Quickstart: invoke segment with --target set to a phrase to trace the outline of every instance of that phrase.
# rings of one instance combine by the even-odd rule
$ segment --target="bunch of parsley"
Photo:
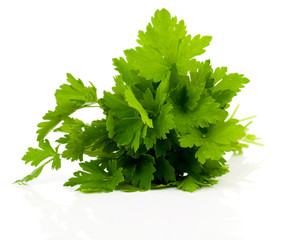
[[[141,46],[124,51],[126,58],[113,59],[114,66],[120,75],[114,76],[115,84],[111,92],[105,92],[101,99],[97,98],[96,89],[92,83],[90,87],[86,87],[81,80],[67,74],[68,84],[63,84],[55,93],[57,106],[54,111],[48,111],[43,118],[44,122],[38,124],[38,136],[39,148],[29,148],[23,159],[27,163],[37,167],[33,172],[17,182],[23,184],[39,176],[42,170],[47,164],[51,164],[51,168],[58,170],[61,166],[62,159],[80,162],[81,169],[63,185],[68,186],[79,186],[78,190],[85,192],[109,192],[114,190],[133,191],[169,187],[174,187],[191,192],[202,187],[217,183],[216,178],[230,171],[223,157],[227,151],[241,152],[248,142],[255,143],[256,137],[247,133],[247,126],[240,125],[240,121],[228,115],[227,109],[232,99],[249,80],[240,74],[234,73],[227,74],[227,68],[223,67],[213,70],[209,60],[202,62],[197,61],[195,57],[205,52],[204,48],[210,44],[211,37],[197,35],[193,37],[186,32],[186,27],[183,20],[179,22],[166,9],[156,11],[145,31],[139,31],[137,43]],[[80,120],[69,116],[77,110],[97,104],[102,108],[106,118],[87,124]],[[55,141],[59,144],[54,149],[46,137],[50,131],[63,132],[63,136]],[[84,154],[97,160],[84,161]],[[65,145],[65,150],[59,153],[60,145]]]

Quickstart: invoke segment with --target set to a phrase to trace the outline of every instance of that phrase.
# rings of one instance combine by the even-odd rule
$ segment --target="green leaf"
[[[157,10],[152,18],[152,24],[148,24],[145,32],[139,30],[139,36],[138,43],[143,46],[149,46],[155,49],[162,55],[171,63],[175,62],[177,53],[177,49],[179,45],[180,40],[184,38],[186,34],[186,27],[183,20],[177,23],[177,17],[171,17],[170,13],[165,9]]]
[[[28,152],[23,156],[22,160],[24,160],[26,164],[30,162],[31,164],[31,166],[38,166],[41,162],[50,157],[59,157],[59,155],[51,146],[48,140],[46,139],[44,140],[39,142],[39,145],[40,149],[34,148],[28,148]],[[58,161],[57,158],[56,161]],[[56,150],[58,149],[57,147]]]
[[[90,81],[91,87],[86,87],[80,79],[76,80],[72,75],[68,73],[67,76],[67,81],[71,84],[64,84],[60,86],[60,89],[56,90],[55,94],[57,105],[61,105],[66,104],[66,103],[71,101],[76,102],[80,102],[83,104],[92,104],[97,102],[97,91],[93,84]]]
[[[136,166],[135,171],[133,175],[132,183],[134,186],[138,186],[142,189],[146,189],[146,190],[151,188],[151,182],[154,178],[153,174],[156,170],[154,167],[154,159],[152,156],[148,155],[142,155],[137,165]]]
[[[167,139],[166,133],[167,135],[175,126],[174,117],[172,113],[172,106],[170,103],[166,103],[167,95],[160,83],[157,89],[156,94],[154,99],[152,92],[148,88],[143,96],[143,100],[142,103],[145,108],[150,112],[150,116],[153,122],[153,128],[148,128],[144,141],[146,148],[149,149],[156,143],[157,139]]]
[[[116,141],[118,146],[128,145],[136,151],[139,147],[141,138],[145,137],[147,126],[143,124],[142,118],[150,124],[152,123],[148,118],[147,114],[141,105],[137,100],[133,104],[131,101],[135,98],[131,92],[132,91],[127,91],[127,95],[129,95],[128,100],[131,106],[129,106],[128,102],[121,95],[117,94],[112,94],[105,91],[104,96],[99,102],[101,107],[104,108],[107,119],[106,124],[108,132],[108,136]],[[142,114],[142,116],[139,115],[139,110]]]
[[[208,159],[203,166],[203,170],[205,175],[210,177],[212,178],[219,177],[229,172],[229,167],[226,163],[226,160],[224,159],[216,160],[212,160]]]
[[[156,157],[157,158],[164,156],[166,156],[167,152],[167,151],[171,150],[172,146],[172,143],[169,136],[168,137],[168,138],[161,140],[157,140],[156,144],[154,145],[154,149]]]
[[[201,187],[198,181],[189,175],[178,184],[178,189],[180,189],[184,191],[193,192],[198,189],[201,188]]]
[[[57,169],[61,168],[61,159],[59,154],[58,154],[54,156],[52,160],[52,164],[51,168],[54,169],[59,170]]]
[[[165,158],[160,157],[160,158],[157,159],[155,167],[156,167],[156,171],[155,174],[158,179],[159,180],[166,183],[176,181],[175,172],[175,170]]]
[[[139,71],[138,77],[139,76],[144,77],[148,80],[154,79],[152,81],[156,82],[160,81],[166,76],[172,66],[167,61],[161,54],[151,47],[146,46],[144,47],[136,47],[136,50],[131,49],[129,50],[125,50],[124,52],[128,61],[131,65],[132,68]]]
[[[125,53],[128,62],[132,68],[139,71],[138,75],[144,77],[149,80],[153,80],[154,82],[158,82],[164,79],[172,68],[175,62],[180,75],[185,75],[195,67],[196,61],[192,58],[205,52],[204,48],[208,46],[211,40],[210,36],[201,37],[198,35],[192,38],[190,34],[186,36],[186,28],[183,20],[177,23],[177,17],[171,17],[170,13],[165,9],[156,11],[154,16],[152,19],[152,23],[147,26],[146,32],[140,31],[138,43],[142,46],[135,49],[126,50]]]
[[[210,96],[202,95],[201,96],[198,102],[194,104],[189,101],[189,105],[192,107],[188,107],[188,101],[185,105],[181,110],[181,106],[174,104],[173,112],[174,118],[175,123],[178,130],[183,133],[188,129],[192,127],[209,127],[210,124],[214,124],[218,121],[221,121],[225,119],[227,115],[227,112],[219,108],[219,104],[214,101]],[[198,99],[198,94],[194,93],[193,95],[195,100]],[[197,103],[197,106],[192,110],[187,110],[193,108]]]
[[[23,184],[23,185],[27,182],[32,180],[38,177],[41,173],[45,165],[46,165],[51,161],[53,160],[49,160],[38,167],[31,173],[29,174],[25,177],[19,180],[17,180],[13,183]]]
[[[199,147],[195,155],[198,159],[201,164],[205,163],[207,159],[217,160],[221,159],[223,155],[227,152],[231,151],[231,144],[238,141],[238,140],[245,136],[245,132],[244,127],[238,124],[236,120],[231,120],[227,122],[220,121],[208,128],[208,133],[204,134],[197,129],[193,128],[186,133],[187,134],[182,135],[180,139],[180,143],[181,147],[186,148],[188,147],[191,148],[194,146]]]
[[[182,40],[178,50],[176,64],[178,73],[181,75],[185,75],[195,67],[196,61],[192,60],[193,57],[203,54],[205,51],[205,49],[203,49],[209,45],[212,38],[211,36],[205,36],[201,37],[200,34],[199,34],[192,38],[191,35],[188,35]]]
[[[225,77],[226,77],[227,67],[220,67],[216,68],[214,72],[213,71],[211,76],[214,80],[214,84],[215,84]]]
[[[140,103],[136,98],[131,89],[129,87],[125,90],[125,95],[127,103],[128,101],[129,106],[135,109],[139,112],[142,119],[143,123],[148,125],[151,128],[153,128],[153,124],[151,119],[149,119],[148,114],[145,109],[144,109]]]
[[[145,144],[147,149],[149,149],[156,143],[157,139],[166,139],[167,137],[166,133],[167,135],[175,126],[174,117],[171,111],[172,111],[172,105],[169,103],[167,103],[162,106],[160,111],[157,116],[153,119],[153,123],[154,127],[152,128],[148,128],[147,131],[144,141]]]
[[[26,182],[33,180],[33,179],[38,177],[42,171],[42,170],[47,163],[52,162],[52,169],[58,170],[61,166],[61,162],[60,155],[58,152],[58,145],[55,150],[52,148],[48,140],[46,139],[41,141],[40,140],[39,145],[40,149],[34,148],[28,148],[28,152],[23,156],[22,160],[24,160],[26,164],[31,162],[31,166],[35,166],[36,168],[40,163],[41,165],[37,168],[33,171],[33,172],[22,179],[15,182],[16,183],[24,184]],[[47,162],[43,162],[49,158],[50,158]]]
[[[174,168],[176,172],[176,173],[179,177],[183,176],[187,173],[188,174],[195,175],[199,175],[201,174],[203,170],[201,165],[197,160],[195,157],[195,153],[196,153],[194,148],[180,148],[180,147],[169,152],[166,157],[169,162]]]
[[[81,185],[77,190],[88,193],[95,192],[109,192],[113,191],[120,182],[124,181],[124,178],[122,174],[122,168],[117,168],[117,162],[114,160],[110,160],[108,163],[107,172],[102,169],[97,162],[93,160],[93,161],[81,163],[79,164],[83,171],[79,171],[74,173],[74,177],[69,179],[63,186],[69,186],[74,187],[72,186]]]
[[[231,101],[233,97],[237,95],[241,88],[244,88],[244,85],[248,83],[249,81],[248,79],[243,76],[245,75],[234,73],[226,75],[225,73],[226,69],[227,68],[222,68],[222,70],[218,70],[218,72],[214,75],[215,81],[217,81],[215,85],[212,89],[212,94],[213,98],[215,98],[217,102],[221,103],[221,107],[226,106]],[[216,79],[220,79],[218,81]],[[215,73],[217,70],[216,68]]]
[[[171,100],[173,101],[173,105],[176,111],[180,111],[184,113],[186,113],[193,110],[197,107],[198,104],[202,93],[202,89],[194,87],[189,87],[185,85],[183,85],[178,87],[177,87],[175,91],[171,94]]]
[[[58,125],[61,121],[66,119],[70,115],[77,110],[84,107],[89,106],[97,102],[97,98],[96,89],[91,83],[92,87],[85,87],[83,83],[80,79],[76,80],[71,74],[67,74],[67,80],[71,85],[64,84],[60,86],[60,89],[56,90],[55,94],[57,105],[54,111],[48,111],[48,113],[44,115],[43,119],[47,121],[42,122],[38,124],[39,129],[37,131],[38,135],[37,140],[39,141],[43,140],[48,133]]]
[[[127,118],[125,119],[118,119],[116,120],[116,124],[113,131],[115,132],[114,136],[112,138],[117,142],[118,146],[127,145],[128,145],[136,151],[139,147],[140,143],[140,139],[145,137],[146,133],[146,125],[144,126],[140,118]]]
[[[109,138],[107,128],[106,122],[105,118],[100,120],[96,120],[91,123],[91,126],[86,127],[84,132],[85,140],[86,144],[84,153],[90,156],[97,157],[103,154],[104,155],[109,154],[107,155],[114,156],[114,157],[121,154],[121,153],[115,141]]]
[[[225,109],[229,107],[229,104],[228,104],[232,99],[235,95],[236,97],[236,93],[228,89],[227,89],[225,90],[224,90],[212,92],[212,96],[218,104],[219,103],[220,103],[220,107]]]
[[[208,60],[204,62],[199,64],[200,65],[197,70],[196,72],[192,71],[190,72],[191,82],[191,86],[198,88],[205,88],[207,82],[210,78],[211,77],[212,69],[210,64],[210,60]]]
[[[31,162],[31,165],[36,167],[37,166],[44,160],[49,157],[52,156],[54,156],[48,151],[46,151],[42,149],[30,148],[28,148],[28,152],[23,156],[22,160],[24,160],[26,164],[30,162]]]
[[[67,118],[67,117],[78,109],[81,108],[76,104],[71,102],[68,104],[57,106],[56,107],[54,111],[49,111],[44,115],[43,120],[47,120],[43,122],[42,122],[37,125],[39,128],[37,131],[38,135],[37,140],[40,141],[44,139],[48,133],[52,130],[63,120]]]
[[[56,141],[62,144],[66,144],[65,148],[66,148],[62,155],[63,157],[72,161],[78,160],[83,161],[83,154],[94,156],[92,157],[99,156],[105,153],[112,153],[118,149],[115,142],[108,137],[108,133],[106,127],[106,121],[105,119],[93,121],[91,125],[84,124],[83,122],[77,119],[67,118],[63,123],[61,127],[55,130],[67,133],[64,137]]]
[[[84,123],[80,120],[71,118],[67,118],[63,123],[61,127],[55,130],[67,133],[64,137],[59,139],[58,142],[62,144],[66,144],[65,149],[66,147],[66,149],[61,156],[72,161],[78,160],[83,161],[83,155],[86,143],[83,129],[86,127]]]
[[[112,115],[120,118],[125,117],[131,117],[136,116],[136,110],[128,105],[123,96],[119,94],[113,94],[109,92],[104,91],[104,97],[99,100],[100,107],[103,109],[104,109],[105,114],[112,114]]]
[[[217,180],[209,179],[211,178],[202,177],[202,178],[198,180],[190,175],[184,178],[184,179],[179,182],[177,188],[182,190],[184,191],[193,192],[196,190],[201,188],[202,187],[210,186],[217,183]]]
[[[115,70],[122,74],[122,80],[129,85],[133,84],[134,82],[134,78],[132,73],[131,72],[130,66],[126,61],[124,58],[120,57],[119,59],[113,58],[113,65],[115,66]]]
[[[230,90],[236,93],[241,91],[239,90],[244,87],[244,85],[248,83],[249,81],[249,79],[245,78],[244,75],[236,73],[231,73],[233,74],[229,74],[223,77],[223,79],[218,82],[213,88],[213,92],[226,90]]]

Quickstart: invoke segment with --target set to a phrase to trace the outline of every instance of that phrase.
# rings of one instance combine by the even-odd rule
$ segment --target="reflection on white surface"
[[[226,239],[236,240],[243,239],[239,237],[240,230],[244,228],[244,224],[237,211],[231,203],[242,190],[242,184],[248,182],[247,177],[260,167],[260,163],[254,164],[246,162],[244,156],[230,158],[231,172],[221,178],[219,184],[214,187],[202,189],[192,194],[174,189],[159,190],[140,193],[130,193],[116,192],[105,194],[83,194],[70,189],[60,189],[57,196],[50,200],[49,189],[44,189],[38,185],[39,191],[31,187],[26,187],[24,196],[31,207],[40,210],[40,223],[42,235],[48,240],[65,239],[83,240],[100,239],[188,239]]]

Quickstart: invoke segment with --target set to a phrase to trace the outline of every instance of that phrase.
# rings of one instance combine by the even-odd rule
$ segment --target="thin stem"
[[[244,121],[257,117],[258,116],[255,115],[245,118],[239,120],[239,122]]]
[[[244,126],[246,128],[252,123],[254,122],[252,121],[251,121]]]
[[[88,108],[99,107],[101,106],[97,106],[87,105],[83,105],[82,108]]]
[[[238,104],[235,109],[231,116],[230,116],[228,120],[230,120],[234,117],[240,106],[239,104]]]
[[[253,144],[260,146],[264,146],[265,145],[257,142],[256,142],[253,140],[246,139],[242,139],[243,142],[245,142]]]

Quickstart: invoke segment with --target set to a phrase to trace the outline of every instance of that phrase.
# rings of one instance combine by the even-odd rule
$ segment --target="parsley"
[[[73,176],[63,186],[79,186],[78,190],[84,192],[109,192],[114,190],[131,191],[141,191],[158,188],[173,187],[192,192],[199,188],[217,183],[216,177],[226,174],[229,170],[224,157],[226,152],[240,153],[250,143],[258,144],[256,136],[247,133],[248,124],[242,125],[240,120],[234,119],[234,114],[230,117],[227,110],[232,99],[249,80],[240,74],[227,72],[227,67],[213,69],[209,60],[201,62],[194,58],[204,53],[211,40],[210,36],[192,36],[186,32],[186,27],[183,20],[178,22],[176,17],[172,17],[166,9],[156,11],[145,32],[139,30],[138,41],[140,46],[124,51],[125,58],[113,58],[113,63],[119,74],[115,78],[115,85],[112,92],[105,92],[101,99],[97,98],[96,88],[92,85],[87,88],[80,79],[75,79],[71,74],[67,74],[67,84],[63,84],[55,93],[57,104],[54,111],[49,111],[43,116],[44,121],[38,124],[38,136],[39,148],[30,148],[22,159],[36,168],[33,172],[15,183],[23,184],[39,176],[45,166],[51,163],[51,168],[58,170],[63,159],[77,161],[82,170],[75,172]],[[106,117],[88,124],[69,116],[79,109],[93,106],[101,107]],[[62,132],[62,137],[56,140],[58,144],[54,149],[46,137],[50,131]],[[84,161],[84,155],[96,160]],[[61,145],[66,148],[60,153]]]

